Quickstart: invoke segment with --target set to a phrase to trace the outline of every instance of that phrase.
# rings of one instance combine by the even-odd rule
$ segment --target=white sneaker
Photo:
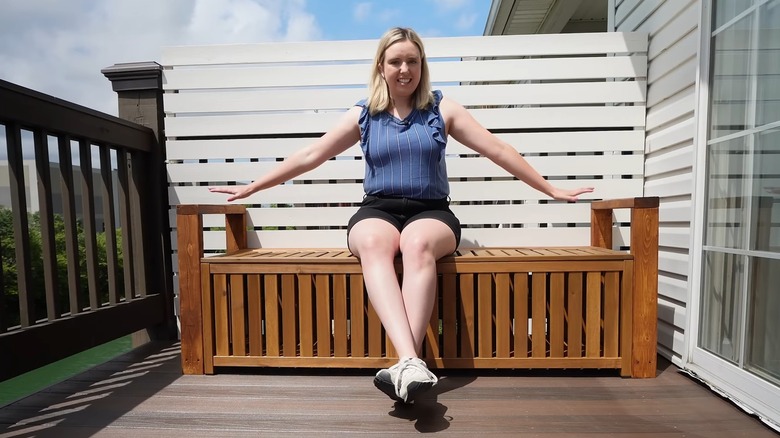
[[[374,385],[381,391],[397,402],[401,402],[405,401],[396,394],[396,384],[399,372],[402,363],[400,360],[399,362],[387,369],[382,369],[378,371],[374,379]]]
[[[433,387],[438,381],[437,377],[429,371],[425,362],[418,358],[407,358],[398,363],[397,376],[395,380],[395,394],[405,403],[411,403],[417,396]]]

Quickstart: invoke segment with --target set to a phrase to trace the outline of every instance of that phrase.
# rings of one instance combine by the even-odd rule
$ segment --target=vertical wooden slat
[[[202,311],[205,316],[202,320],[202,326],[200,332],[202,335],[202,344],[197,346],[190,346],[189,349],[198,351],[200,356],[200,361],[202,369],[200,373],[211,374],[214,372],[213,357],[215,353],[214,336],[214,324],[212,302],[214,294],[214,289],[208,263],[202,263],[200,272],[202,289],[201,292]],[[186,371],[198,371],[194,366],[186,368]],[[198,291],[192,291],[193,294]]]
[[[368,355],[371,357],[382,357],[382,343],[383,339],[381,322],[376,311],[371,303],[367,301],[368,321]]]
[[[528,283],[528,273],[523,272],[514,274],[514,313],[513,317],[514,321],[514,357],[519,358],[523,358],[528,357],[529,352],[528,343],[528,300],[529,296]]]
[[[59,294],[57,276],[56,249],[53,216],[52,188],[50,170],[50,159],[48,151],[48,138],[46,132],[39,129],[34,132],[35,161],[36,165],[41,241],[43,268],[44,292],[48,320],[53,321],[59,317],[59,311],[58,298]]]
[[[296,316],[296,287],[295,276],[292,274],[283,274],[281,278],[282,289],[281,293],[282,325],[282,352],[285,357],[295,357],[297,350],[296,329],[297,325]]]
[[[619,272],[607,272],[605,275],[604,302],[603,307],[604,317],[604,357],[618,357],[619,321],[619,287]]]
[[[266,274],[264,280],[264,299],[265,321],[265,335],[266,355],[270,357],[278,357],[280,353],[279,314],[279,309],[278,302],[279,298],[278,283],[278,276],[275,274]]]
[[[205,324],[212,324],[208,319],[213,314],[202,307],[206,304],[206,299],[211,300],[211,295],[199,297],[199,291],[206,287],[201,285],[202,278],[200,274],[200,270],[207,270],[208,264],[201,264],[203,249],[202,224],[202,216],[198,214],[177,214],[177,232],[179,273],[179,298],[180,314],[182,367],[184,374],[203,374],[204,370],[202,345],[204,341],[201,332]],[[87,251],[88,269],[91,277],[95,267],[89,267],[93,262],[89,260],[94,256],[94,252],[90,255],[90,240],[95,241],[95,235],[89,231],[93,220],[87,220],[90,216],[85,213],[85,238],[87,242]],[[90,305],[96,305],[97,300],[92,277],[90,281]],[[88,192],[82,192],[84,198],[93,198]],[[92,172],[89,168],[82,168],[82,174]],[[84,164],[84,146],[81,157]],[[85,189],[92,185],[85,183]],[[203,319],[206,314],[206,323]]]
[[[624,262],[624,267],[622,283],[621,304],[621,335],[620,339],[621,347],[621,376],[632,376],[632,367],[633,357],[632,352],[633,344],[632,340],[633,322],[633,286],[634,282],[633,277],[633,260],[628,260]]]
[[[116,221],[114,211],[115,200],[113,193],[113,188],[110,149],[104,145],[100,145],[99,149],[102,185],[101,183],[101,190],[105,238],[105,250],[107,269],[109,305],[114,305],[118,303],[117,280],[118,268],[116,230]]]
[[[98,285],[97,279],[98,259],[96,238],[97,234],[95,216],[94,186],[92,162],[91,157],[92,153],[90,144],[82,139],[79,144],[81,193],[82,193],[82,208],[85,248],[90,309],[95,310],[99,308]],[[182,235],[181,227],[177,225],[179,255],[181,264],[182,249],[186,248],[186,266],[192,267],[191,275],[180,272],[180,285],[186,282],[187,286],[196,291],[200,290],[200,277],[196,266],[202,254],[202,221],[187,218],[185,226],[186,232]],[[185,373],[202,374],[202,365],[198,360],[197,364],[193,363],[185,366]],[[200,304],[197,305],[197,321],[192,321],[192,327],[200,327]],[[182,311],[182,333],[185,329],[185,319]],[[182,338],[182,348],[185,352],[185,342]],[[199,248],[201,251],[196,256],[195,253]],[[184,304],[180,303],[180,307],[184,310]],[[183,356],[183,366],[187,359]],[[199,334],[197,341],[201,340]],[[190,368],[193,364],[196,368]]]
[[[582,348],[583,330],[583,274],[579,272],[568,273],[568,306],[567,310],[568,322],[568,333],[567,337],[568,343],[568,348],[567,357],[578,358],[582,357],[583,347]]]
[[[75,203],[75,193],[70,139],[65,136],[58,136],[58,151],[60,159],[59,171],[60,183],[63,205],[63,217],[65,232],[65,252],[67,260],[67,282],[70,313],[75,315],[81,312],[82,304],[79,292],[81,287],[81,283],[79,263],[79,252],[77,222]]]
[[[387,334],[388,333],[384,332],[385,336],[384,335],[385,349],[385,357],[390,358],[394,358],[398,357],[397,352],[394,347],[390,338]]]
[[[546,305],[547,307],[546,273],[542,272],[532,272],[532,322],[531,326],[532,352],[532,357],[537,358],[541,358],[546,357]]]
[[[246,351],[245,314],[246,314],[245,301],[244,274],[232,274],[229,276],[230,286],[230,318],[232,351],[232,355],[237,356],[246,356]]]
[[[242,213],[229,213],[225,215],[226,227],[226,252],[233,252],[242,249],[247,248],[247,231],[246,214]]]
[[[591,209],[591,224],[590,228],[591,234],[591,246],[612,249],[613,242],[612,235],[612,221],[613,209]]]
[[[315,315],[313,311],[312,276],[308,274],[301,274],[298,278],[299,322],[300,356],[305,357],[314,357],[314,325]]]
[[[495,337],[496,341],[496,357],[508,358],[510,354],[510,341],[511,329],[510,314],[512,310],[510,307],[510,283],[509,274],[503,273],[496,274],[495,286],[496,292],[495,307],[496,333]]]
[[[316,275],[316,296],[317,330],[317,357],[331,357],[331,327],[332,320],[330,310],[331,295],[330,290],[330,276],[326,274]]]
[[[600,355],[601,341],[600,331],[601,331],[601,272],[587,272],[586,302],[586,357],[597,357]]]
[[[333,350],[335,357],[347,357],[348,348],[347,329],[347,280],[345,274],[335,274],[333,277],[333,337],[334,341]]]
[[[550,288],[549,319],[548,323],[549,329],[550,353],[550,357],[564,357],[564,351],[564,274],[558,272],[550,274]]]
[[[493,323],[492,274],[478,274],[478,310],[479,314],[478,319],[479,323],[478,330],[478,349],[480,357],[493,357]]]
[[[350,353],[352,357],[360,358],[365,356],[365,341],[366,337],[365,328],[364,293],[365,295],[363,280],[363,276],[359,274],[351,274],[350,277],[350,341]]]
[[[459,278],[459,288],[461,308],[460,311],[460,328],[459,332],[460,340],[460,357],[464,357],[469,358],[476,357],[475,344],[476,343],[474,321],[475,316],[474,289],[474,274],[461,274]]]
[[[9,180],[11,195],[11,206],[13,217],[15,256],[17,267],[17,285],[19,301],[20,323],[22,328],[27,327],[34,323],[36,319],[34,300],[35,296],[31,293],[32,277],[29,226],[27,209],[22,144],[20,127],[12,122],[5,126],[6,133],[9,173]]]
[[[214,317],[215,333],[216,355],[225,356],[229,356],[229,326],[227,286],[226,274],[215,274],[213,277],[214,303]]]
[[[118,196],[120,229],[122,238],[122,254],[123,266],[124,296],[126,301],[131,301],[133,297],[135,288],[134,267],[133,229],[132,224],[129,190],[129,162],[126,152],[119,150],[117,153],[117,192]]]
[[[259,274],[247,275],[247,284],[248,330],[249,350],[248,352],[250,356],[262,356],[263,350],[262,321],[262,296],[260,278]]]
[[[440,302],[439,304],[440,290],[437,286],[432,310],[424,341],[425,357],[433,359],[441,357],[440,348],[440,328],[441,324],[439,314]]]
[[[457,329],[457,279],[456,274],[442,274],[442,320],[443,342],[443,353],[440,353],[441,357],[448,357],[452,358],[457,357],[458,334]]]

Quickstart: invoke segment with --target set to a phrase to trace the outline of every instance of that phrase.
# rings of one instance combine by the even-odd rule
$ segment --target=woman
[[[412,29],[393,27],[380,38],[372,70],[368,98],[359,102],[347,112],[336,126],[311,145],[295,153],[266,175],[246,186],[211,187],[210,191],[230,194],[228,201],[244,198],[256,192],[282,183],[314,168],[358,142],[362,148],[366,165],[364,188],[366,195],[359,209],[348,223],[347,242],[350,250],[360,261],[369,298],[401,360],[396,365],[379,371],[374,380],[376,386],[397,402],[410,402],[438,381],[419,356],[434,302],[437,281],[436,264],[438,259],[455,251],[460,239],[460,224],[449,208],[449,189],[445,164],[446,141],[450,136],[494,162],[528,185],[557,200],[576,201],[579,194],[591,192],[592,188],[565,190],[554,187],[533,169],[514,149],[481,126],[464,107],[432,89],[422,41]],[[393,261],[401,253],[404,274],[401,285],[397,279]]]

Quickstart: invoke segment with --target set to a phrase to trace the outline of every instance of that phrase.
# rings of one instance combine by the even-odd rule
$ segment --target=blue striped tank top
[[[359,120],[361,138],[360,142],[365,162],[364,190],[367,195],[399,197],[418,199],[444,199],[450,194],[445,161],[446,138],[445,133],[445,124],[439,110],[442,93],[434,90],[435,102],[430,108],[423,110],[414,109],[403,121],[385,111],[370,116],[365,99],[355,104],[363,108]]]

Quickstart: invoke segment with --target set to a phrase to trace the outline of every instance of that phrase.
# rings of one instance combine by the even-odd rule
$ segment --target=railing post
[[[162,67],[155,62],[117,64],[100,70],[112,83],[112,88],[118,95],[118,117],[150,128],[154,131],[157,144],[152,149],[152,153],[145,159],[134,158],[131,162],[135,183],[143,188],[136,192],[147,194],[149,198],[137,200],[141,211],[139,216],[144,229],[141,245],[146,249],[138,253],[142,259],[135,261],[136,266],[143,266],[145,274],[145,291],[163,294],[166,305],[167,324],[134,335],[134,344],[138,345],[150,339],[175,339],[177,335],[174,311],[173,276],[170,235],[168,190],[165,165],[166,155],[164,131],[164,115],[162,95]]]

